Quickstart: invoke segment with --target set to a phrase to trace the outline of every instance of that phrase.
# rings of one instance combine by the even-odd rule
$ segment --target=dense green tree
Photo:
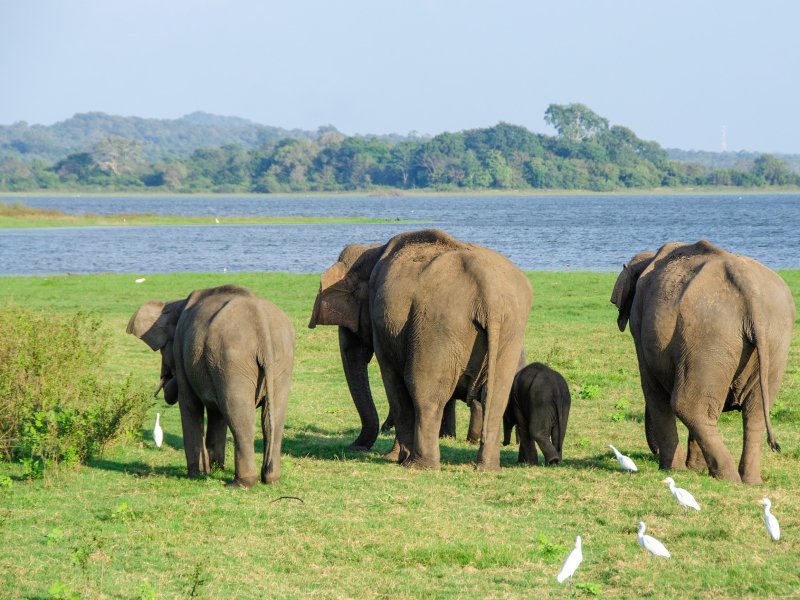
[[[609,125],[608,120],[598,115],[586,106],[579,103],[573,103],[568,105],[550,104],[545,112],[545,122],[555,128],[559,136],[574,142],[581,142],[591,138],[607,130]]]
[[[798,178],[790,173],[785,164],[774,156],[769,154],[763,154],[754,160],[753,174],[758,182],[762,182],[771,185],[786,185],[790,183],[796,183]]]

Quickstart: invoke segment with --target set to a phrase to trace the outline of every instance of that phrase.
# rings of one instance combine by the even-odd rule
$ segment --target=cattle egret
[[[161,447],[163,440],[163,431],[160,425],[160,413],[157,413],[156,419],[153,431],[153,436],[156,447]]]
[[[575,546],[563,562],[561,569],[557,576],[558,583],[563,583],[567,578],[571,579],[574,573],[582,561],[582,541],[581,536],[576,536]]]
[[[638,533],[638,541],[639,545],[652,555],[669,559],[671,555],[666,548],[660,541],[653,537],[644,533],[646,528],[645,523],[640,521]]]
[[[139,278],[135,280],[135,283],[142,283],[147,280],[144,278]]]
[[[675,487],[675,482],[671,477],[667,477],[661,482],[669,484],[669,490],[683,508],[691,508],[699,511],[700,507],[695,498],[686,489]]]
[[[626,471],[630,474],[639,471],[632,459],[627,456],[620,453],[613,445],[609,445],[609,447],[614,453],[619,463],[621,468]]]
[[[777,519],[771,512],[771,502],[767,497],[760,499],[759,504],[764,505],[764,517],[765,525],[769,534],[774,541],[778,541],[780,537],[780,527]]]

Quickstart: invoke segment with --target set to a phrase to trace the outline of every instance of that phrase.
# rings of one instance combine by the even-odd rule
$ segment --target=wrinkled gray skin
[[[752,259],[731,254],[704,240],[694,244],[670,243],[655,252],[641,252],[625,265],[616,282],[611,300],[619,309],[618,326],[623,332],[628,321],[635,344],[646,407],[646,431],[650,448],[658,452],[660,468],[707,468],[713,477],[739,482],[760,483],[761,446],[766,428],[771,449],[778,450],[768,415],[779,388],[789,352],[795,308],[788,285],[774,272]],[[744,443],[738,469],[723,442],[716,423],[722,411],[741,410],[744,429]],[[676,415],[689,429],[688,456],[678,443]]]
[[[210,472],[212,466],[224,467],[227,426],[231,429],[235,447],[235,478],[231,486],[251,487],[259,481],[259,474],[254,457],[254,433],[257,407],[262,406],[261,421],[264,449],[260,478],[263,483],[273,483],[280,478],[280,452],[294,358],[295,338],[293,328],[287,316],[273,304],[240,287],[229,285],[215,288],[193,291],[187,299],[166,303],[151,301],[141,306],[130,319],[127,331],[143,340],[153,350],[161,350],[162,358],[161,374],[165,400],[169,405],[177,402],[180,408],[185,451],[189,478]],[[204,410],[209,418],[204,444],[203,435]]]
[[[550,465],[557,464],[562,460],[563,443],[566,432],[571,402],[571,395],[566,381],[560,374],[542,363],[535,362],[528,365],[518,372],[513,383],[507,407],[503,418],[504,432],[503,445],[510,444],[513,427],[516,425],[520,445],[518,463],[539,465],[536,447],[537,443],[544,456],[545,464]]]
[[[335,264],[324,273],[309,325],[339,325],[340,352],[350,391],[363,422],[362,433],[353,445],[370,448],[377,437],[379,424],[367,377],[367,365],[374,353],[378,361],[396,429],[396,444],[389,456],[408,467],[438,469],[440,462],[438,435],[446,406],[453,398],[482,403],[483,413],[477,467],[482,470],[499,469],[500,425],[523,344],[524,331],[532,297],[531,286],[522,272],[503,256],[487,248],[458,241],[440,230],[425,230],[400,234],[381,246],[348,245]]]

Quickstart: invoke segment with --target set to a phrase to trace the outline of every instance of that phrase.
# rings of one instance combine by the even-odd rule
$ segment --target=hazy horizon
[[[722,150],[800,154],[800,120],[793,118],[800,50],[794,40],[800,5],[786,0],[768,0],[757,5],[739,0],[716,6],[682,0],[664,6],[628,1],[585,3],[572,0],[550,5],[508,0],[493,3],[413,0],[396,4],[352,0],[345,3],[302,0],[290,4],[244,0],[224,4],[216,0],[131,1],[62,3],[55,0],[35,0],[5,7],[0,32],[0,74],[6,93],[0,95],[0,123],[53,124],[87,112],[155,119],[176,119],[197,111],[246,119],[262,125],[311,131],[330,124],[347,135],[434,134],[512,123],[538,133],[553,134],[542,118],[548,105],[581,102],[614,124],[629,127],[642,139],[655,141],[665,148],[718,152]]]

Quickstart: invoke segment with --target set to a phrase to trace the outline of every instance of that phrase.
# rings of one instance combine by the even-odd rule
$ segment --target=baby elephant
[[[528,365],[518,372],[513,383],[507,408],[504,415],[504,434],[503,445],[509,445],[512,429],[516,424],[519,441],[519,463],[539,464],[535,443],[538,444],[544,455],[546,464],[556,464],[561,461],[563,444],[569,415],[571,400],[569,389],[565,379],[557,372],[542,363],[535,362]]]
[[[295,337],[289,318],[273,304],[238,286],[225,286],[193,291],[186,299],[169,302],[151,301],[142,305],[130,319],[127,331],[143,340],[153,350],[160,350],[162,357],[160,390],[163,386],[165,401],[170,404],[178,403],[181,415],[185,452],[189,477],[211,472],[211,466],[224,467],[227,426],[232,430],[235,451],[235,486],[250,487],[257,483],[259,476],[254,457],[254,433],[257,406],[262,406],[261,425],[264,441],[264,451],[260,477],[263,483],[276,482],[280,476],[280,452],[294,359]],[[207,413],[207,428],[204,444],[203,435],[203,412]]]

